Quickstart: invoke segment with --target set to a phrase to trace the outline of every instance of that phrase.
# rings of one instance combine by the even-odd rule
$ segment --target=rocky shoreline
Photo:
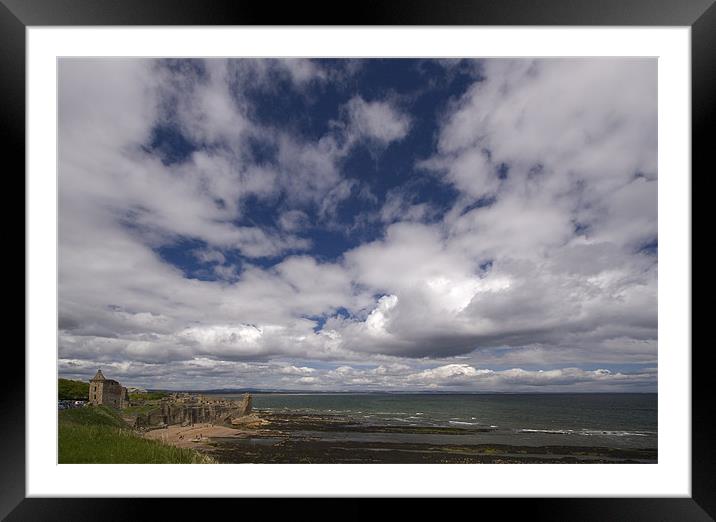
[[[244,426],[236,426],[230,435],[207,432],[205,439],[194,443],[194,447],[209,454],[219,463],[655,463],[657,459],[657,448],[641,449],[554,445],[544,446],[522,446],[507,444],[470,444],[471,437],[465,437],[465,443],[459,441],[461,435],[472,435],[494,431],[489,428],[479,428],[377,425],[365,425],[340,415],[255,411]],[[391,436],[449,436],[449,443],[390,441]]]

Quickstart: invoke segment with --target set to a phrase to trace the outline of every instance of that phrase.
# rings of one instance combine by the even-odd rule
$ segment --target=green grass
[[[103,406],[66,410],[59,412],[59,463],[146,463],[150,464],[167,463],[210,463],[214,460],[191,449],[177,448],[157,441],[145,439],[129,428],[116,411]]]
[[[107,426],[117,428],[127,428],[126,424],[122,419],[118,411],[105,406],[86,406],[86,407],[64,410],[59,413],[59,422],[60,426],[67,424],[87,426]]]
[[[169,393],[165,392],[152,391],[150,392],[133,392],[129,393],[130,401],[147,401],[158,400],[165,397],[169,397]]]
[[[58,381],[58,400],[88,400],[89,390],[89,383],[85,382],[59,378]]]

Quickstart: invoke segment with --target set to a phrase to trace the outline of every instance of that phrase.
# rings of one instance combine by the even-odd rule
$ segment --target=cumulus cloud
[[[282,80],[287,80],[296,89],[305,95],[305,89],[312,84],[320,84],[328,80],[332,73],[315,61],[298,58],[287,58],[285,59],[236,60],[219,61],[226,65],[232,82],[242,90],[250,90],[275,91]]]
[[[451,94],[441,109],[427,114],[401,97],[401,103],[345,88],[345,72],[312,60],[70,60],[59,63],[59,346],[61,374],[87,376],[98,363],[137,384],[152,387],[152,377],[173,386],[217,385],[223,379],[259,387],[326,389],[348,387],[483,389],[641,389],[655,384],[657,360],[656,60],[602,59],[486,60],[475,65],[469,86]],[[327,88],[339,93],[313,134],[269,123],[258,114],[259,100],[290,94],[312,107]],[[356,175],[372,166],[355,162],[364,145],[375,163],[411,139],[419,124],[436,117],[414,150],[390,161],[384,178]],[[362,243],[339,238],[338,215],[361,207],[377,231]],[[431,189],[413,189],[404,179],[422,179]],[[632,365],[635,371],[616,371],[611,366]],[[438,87],[418,84],[421,93]]]
[[[614,372],[604,369],[585,370],[572,367],[549,370],[526,370],[519,368],[496,370],[475,367],[465,364],[448,364],[417,371],[406,365],[393,364],[374,367],[356,367],[344,365],[328,369],[319,369],[282,362],[253,363],[220,361],[202,357],[179,363],[110,362],[102,365],[107,373],[122,379],[151,387],[158,377],[168,384],[185,389],[198,389],[197,382],[208,388],[260,388],[269,387],[292,390],[376,390],[413,391],[427,389],[443,389],[453,391],[561,391],[565,389],[588,390],[638,390],[653,387],[656,381],[656,371],[653,367],[630,373]],[[60,371],[67,376],[82,376],[97,369],[86,361],[75,359],[60,359]]]
[[[406,136],[410,127],[410,118],[386,101],[378,101],[366,102],[361,96],[356,96],[348,102],[346,108],[348,115],[349,132],[354,133],[358,139],[363,138],[376,141],[382,144],[386,145],[393,141],[400,140]]]

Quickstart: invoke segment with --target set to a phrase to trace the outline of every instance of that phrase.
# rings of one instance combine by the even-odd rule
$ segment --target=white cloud
[[[305,59],[283,59],[278,62],[279,64],[287,69],[293,82],[298,85],[304,85],[312,81],[324,81],[327,77],[327,73],[313,62]]]
[[[348,127],[350,133],[357,135],[357,139],[365,138],[386,145],[394,141],[400,140],[406,136],[410,128],[410,118],[386,101],[379,101],[367,102],[361,96],[356,96],[349,101],[346,107],[348,115]]]
[[[314,83],[320,84],[329,79],[330,73],[314,61],[300,58],[288,58],[284,59],[264,59],[254,60],[250,59],[240,60],[220,61],[227,64],[228,75],[231,81],[243,90],[259,90],[271,92],[275,92],[281,80],[287,79],[299,93],[304,94],[307,87]]]
[[[455,363],[429,367],[417,371],[408,365],[390,364],[373,367],[359,367],[344,365],[333,368],[317,368],[281,362],[239,362],[199,356],[185,361],[164,363],[130,361],[104,362],[100,364],[106,373],[130,385],[155,387],[158,377],[167,388],[197,389],[199,383],[214,388],[243,387],[299,389],[304,388],[319,390],[341,389],[406,390],[435,389],[493,391],[514,391],[613,390],[654,389],[657,375],[655,367],[633,372],[614,372],[601,368],[590,370],[568,367],[549,370],[527,370],[520,368],[496,370]],[[96,365],[80,359],[60,358],[60,374],[71,376],[83,376],[96,372]]]
[[[288,232],[293,232],[305,228],[310,222],[308,217],[305,212],[298,210],[289,210],[281,214],[279,221],[279,226],[284,230]]]
[[[153,376],[169,379],[169,370],[194,372],[208,383],[228,375],[253,383],[242,371],[255,370],[272,382],[324,388],[347,386],[460,386],[493,389],[538,386],[637,386],[655,382],[655,375],[581,370],[575,366],[607,367],[611,364],[655,365],[657,352],[657,267],[655,258],[638,251],[657,235],[656,109],[654,60],[487,60],[477,81],[449,106],[438,129],[434,154],[420,165],[460,192],[455,204],[442,215],[436,207],[398,189],[390,191],[371,222],[385,224],[384,235],[352,249],[331,263],[311,258],[312,239],[302,234],[319,220],[329,228],[342,202],[368,190],[343,172],[345,160],[359,142],[379,150],[407,135],[415,118],[390,102],[352,97],[326,133],[315,140],[257,123],[242,88],[268,88],[277,74],[306,96],[310,86],[332,81],[332,74],[313,61],[197,61],[188,72],[137,60],[70,60],[60,62],[60,212],[59,233],[60,355],[62,372],[88,372],[99,362],[143,385]],[[147,150],[155,124],[177,125],[200,148],[175,163]],[[188,254],[218,281],[191,279],[157,253],[160,246],[180,248],[189,240]],[[245,220],[249,201],[282,201],[275,227],[254,225]],[[258,140],[276,153],[273,161],[254,162],[250,140]],[[340,365],[334,370],[313,369],[311,360]],[[267,256],[283,257],[271,267],[259,261]],[[563,368],[537,372],[522,367]],[[232,263],[234,254],[245,258],[241,265]]]
[[[204,60],[203,64],[205,69],[205,75],[200,78],[184,75],[172,75],[172,79],[178,79],[177,83],[169,83],[176,91],[169,94],[176,100],[176,112],[179,124],[184,133],[195,141],[211,144],[237,142],[243,133],[249,130],[250,124],[229,92],[230,71],[227,62],[223,60]]]
[[[284,251],[305,249],[309,243],[304,239],[251,227],[233,225],[242,212],[238,202],[249,195],[266,196],[275,190],[271,172],[243,162],[237,154],[198,152],[179,165],[165,165],[155,157],[143,151],[142,146],[149,141],[152,127],[159,117],[159,107],[165,102],[158,87],[163,77],[149,61],[105,60],[72,60],[60,64],[60,124],[61,128],[60,163],[60,242],[68,244],[76,234],[78,245],[102,226],[119,229],[123,222],[133,226],[133,232],[152,244],[170,242],[179,237],[197,238],[219,247],[239,249],[249,257],[275,255]],[[246,126],[235,108],[228,112],[222,104],[230,104],[227,83],[220,77],[222,68],[212,62],[210,81],[196,89],[211,90],[210,94],[196,94],[193,90],[181,91],[176,102],[179,120],[201,135],[193,137],[203,141],[224,142],[241,152],[240,133],[235,128]],[[205,104],[200,100],[206,97],[222,97],[223,102]],[[232,124],[224,126],[225,117]]]
[[[378,301],[376,308],[369,314],[364,323],[367,333],[372,336],[379,336],[387,334],[387,327],[391,310],[393,310],[398,303],[398,298],[394,295],[387,296],[382,296]]]
[[[388,224],[399,221],[410,221],[421,222],[432,216],[437,212],[428,203],[415,203],[413,198],[398,190],[389,190],[386,196],[385,201],[380,211],[380,218],[383,222]]]
[[[432,385],[449,386],[474,386],[478,388],[498,390],[516,386],[522,389],[529,387],[557,389],[561,386],[584,384],[627,383],[632,384],[653,384],[655,380],[655,375],[652,371],[634,374],[613,373],[606,369],[584,370],[577,368],[566,368],[551,370],[542,370],[530,371],[518,368],[497,371],[486,369],[477,369],[467,364],[449,364],[406,376],[409,382],[428,386]]]

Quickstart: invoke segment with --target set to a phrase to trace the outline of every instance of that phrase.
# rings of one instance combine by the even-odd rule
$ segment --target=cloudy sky
[[[106,375],[128,385],[170,389],[254,387],[301,390],[657,391],[657,63],[655,59],[444,60],[182,60],[64,59],[59,62],[59,376],[87,380],[101,367]]]

